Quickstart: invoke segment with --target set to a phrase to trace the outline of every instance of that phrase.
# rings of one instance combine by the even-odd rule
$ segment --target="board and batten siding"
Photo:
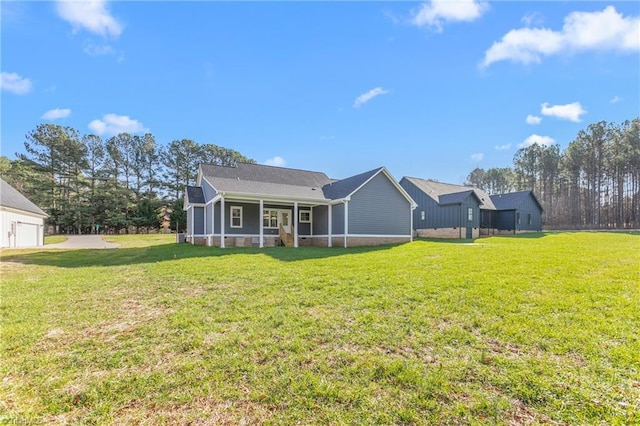
[[[393,235],[404,236],[411,235],[411,203],[383,173],[379,173],[352,195],[348,207],[348,235]]]
[[[516,211],[520,213],[520,225],[518,226],[518,230],[536,231],[542,231],[542,213],[538,205],[530,194],[523,202],[519,207],[518,211]],[[528,223],[528,217],[529,213],[531,216],[531,224]]]

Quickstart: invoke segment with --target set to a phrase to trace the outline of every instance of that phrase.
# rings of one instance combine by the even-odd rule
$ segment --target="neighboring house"
[[[531,191],[524,191],[490,196],[484,191],[478,188],[444,183],[404,176],[399,183],[416,202],[418,207],[414,211],[413,223],[416,234],[421,237],[436,238],[475,238],[484,235],[538,231],[542,230],[542,207]]]
[[[542,216],[543,208],[531,190],[526,191],[515,192],[503,194],[492,195],[491,199],[496,209],[495,214],[494,227],[499,231],[504,231],[516,233],[523,232],[542,231]]]
[[[489,195],[478,188],[449,184],[411,177],[403,177],[399,183],[417,203],[417,207],[414,211],[413,216],[414,228],[418,236],[430,238],[477,238],[480,234],[480,227],[486,227],[491,217],[484,212],[495,209]]]
[[[1,247],[5,248],[24,247],[34,247],[44,245],[44,220],[48,215],[38,207],[5,181],[0,178],[0,231]]]
[[[196,185],[186,188],[184,207],[187,213],[187,242],[223,247],[236,246],[266,246],[283,245],[297,247],[301,245],[338,246],[350,247],[412,241],[412,211],[416,204],[383,166],[379,168],[341,180],[330,179],[324,173],[253,164],[239,163],[235,166],[200,165]]]

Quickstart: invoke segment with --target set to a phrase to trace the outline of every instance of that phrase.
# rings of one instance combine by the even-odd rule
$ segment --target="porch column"
[[[344,247],[347,248],[348,223],[348,201],[345,201],[344,204]]]
[[[220,213],[221,221],[221,230],[220,234],[221,238],[220,246],[221,248],[225,248],[225,201],[224,197],[221,197],[220,201],[221,205],[221,215]]]
[[[292,224],[296,224],[293,226],[294,230],[294,247],[297,248],[298,246],[298,227],[299,223],[298,218],[298,202],[294,202],[294,211],[293,215]]]
[[[332,205],[329,204],[327,207],[328,207],[328,247],[332,247]]]
[[[410,207],[410,240],[412,243],[413,239],[413,215],[414,209]]]
[[[264,201],[260,198],[259,205],[259,247],[262,248],[264,247],[264,234],[263,230],[264,226],[263,220],[264,214]]]

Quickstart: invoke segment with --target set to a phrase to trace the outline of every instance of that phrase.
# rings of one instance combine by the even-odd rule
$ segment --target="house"
[[[476,238],[482,235],[503,234],[542,231],[542,206],[531,191],[525,191],[494,195],[490,195],[479,188],[438,182],[410,177],[403,177],[399,183],[417,203],[417,207],[414,211],[413,223],[416,234],[421,237],[436,238]]]
[[[543,208],[531,190],[493,195],[490,197],[495,207],[495,214],[494,227],[499,231],[505,231],[509,233],[533,232],[542,230],[542,216]]]
[[[38,207],[5,181],[0,178],[0,239],[2,248],[28,247],[44,246],[44,220],[48,215]]]
[[[414,228],[418,236],[430,238],[465,238],[469,239],[479,237],[481,228],[486,226],[491,217],[485,213],[495,209],[490,197],[486,192],[477,188],[444,183],[412,177],[403,177],[399,183],[417,203],[417,207],[414,211],[413,216]]]
[[[336,246],[354,246],[406,242],[412,239],[412,211],[416,204],[383,166],[379,168],[341,180],[329,179],[325,173],[262,165],[239,163],[234,166],[200,165],[196,185],[186,187],[184,207],[187,213],[187,242],[221,247],[238,246],[270,246],[281,245],[297,247],[301,245]]]

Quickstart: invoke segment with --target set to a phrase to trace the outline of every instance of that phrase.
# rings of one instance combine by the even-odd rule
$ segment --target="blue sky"
[[[322,171],[338,179],[385,165],[395,177],[413,176],[460,184],[474,167],[509,167],[518,148],[531,143],[557,143],[563,148],[588,124],[602,120],[618,122],[640,116],[640,2],[486,2],[464,1],[398,2],[6,2],[1,2],[1,153],[11,158],[23,150],[24,135],[41,123],[49,122],[76,128],[82,134],[95,133],[107,138],[120,131],[153,133],[160,144],[183,138],[233,148],[263,164]]]

